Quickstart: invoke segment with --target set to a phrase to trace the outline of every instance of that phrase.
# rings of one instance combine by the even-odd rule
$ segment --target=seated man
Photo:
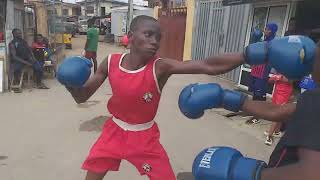
[[[45,59],[45,53],[46,45],[44,44],[44,40],[42,35],[41,34],[37,34],[36,41],[32,43],[32,50],[35,58],[39,63],[41,67],[43,67]]]
[[[22,39],[22,33],[20,29],[13,29],[12,32],[14,38],[9,44],[9,48],[11,60],[11,67],[13,70],[15,77],[19,77],[21,74],[22,69],[26,66],[32,67],[34,71],[35,74],[36,88],[41,89],[49,89],[42,83],[43,71],[42,67],[40,64],[35,58],[30,47],[28,45],[26,41]],[[20,78],[14,78],[17,80]],[[15,92],[19,92],[21,91],[17,91]]]

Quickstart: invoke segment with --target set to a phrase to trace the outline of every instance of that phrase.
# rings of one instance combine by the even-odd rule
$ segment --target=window
[[[281,6],[274,6],[262,7],[258,7],[254,8],[253,18],[252,23],[252,29],[256,28],[256,27],[263,31],[267,23],[268,23],[272,22],[277,24],[278,26],[278,30],[276,36],[276,37],[280,37],[283,36],[284,30],[285,19],[287,14],[287,5],[283,5]],[[245,64],[244,67],[248,68],[251,67],[247,64]]]
[[[87,14],[94,14],[94,7],[92,6],[88,6],[87,9],[86,13],[87,11]]]
[[[101,16],[105,16],[106,14],[106,8],[105,7],[101,7]]]
[[[185,0],[176,0],[176,6],[185,6]]]
[[[258,7],[254,9],[254,13],[253,17],[252,28],[258,27],[259,29],[263,30],[266,24],[272,22],[276,23],[278,26],[277,37],[281,37],[283,34],[284,27],[286,14],[287,12],[287,6],[285,5],[283,6],[278,6],[262,7]]]

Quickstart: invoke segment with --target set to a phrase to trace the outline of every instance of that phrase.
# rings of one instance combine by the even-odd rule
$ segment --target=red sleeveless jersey
[[[148,62],[145,66],[137,70],[131,71],[124,68],[120,65],[125,54],[113,54],[108,57],[108,75],[113,94],[111,98],[109,99],[107,107],[110,113],[116,118],[131,124],[140,124],[152,121],[156,115],[161,95],[156,76],[155,71],[155,63],[158,59],[155,57]]]

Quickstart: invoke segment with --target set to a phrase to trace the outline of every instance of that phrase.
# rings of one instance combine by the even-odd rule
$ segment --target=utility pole
[[[128,10],[127,25],[127,34],[130,29],[130,25],[133,18],[133,8],[134,10],[133,5],[133,0],[128,0]]]
[[[87,18],[87,0],[85,0],[85,11],[84,9],[85,13],[85,17]]]
[[[56,13],[55,0],[53,0],[53,4],[52,2],[53,6],[53,16],[52,20],[53,24],[53,29],[54,41],[53,45],[55,49],[56,47]]]

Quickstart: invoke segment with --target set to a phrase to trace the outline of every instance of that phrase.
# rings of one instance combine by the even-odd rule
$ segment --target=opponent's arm
[[[75,88],[67,87],[67,88],[72,95],[75,100],[78,104],[87,101],[96,91],[103,83],[107,77],[108,73],[107,66],[108,62],[108,58],[105,58],[105,59],[99,66],[96,73],[91,77],[89,79],[84,85],[83,87],[79,88]]]
[[[299,156],[299,160],[297,163],[290,165],[277,168],[273,168],[265,169],[262,171],[262,175],[261,180],[282,180],[286,179],[295,180],[303,180],[301,179],[310,180],[318,180],[320,176],[320,171],[318,170],[320,159],[320,152],[304,148],[300,148],[298,151]]]
[[[277,105],[273,104],[270,102],[259,101],[255,101],[248,99],[246,99],[243,104],[241,108],[241,110],[245,112],[258,118],[276,122],[279,122],[288,120],[289,118],[293,113],[296,109],[296,105],[297,104],[293,103],[282,105]]]
[[[245,62],[245,61],[244,57],[242,53],[229,53],[231,54],[227,54],[216,56],[212,56],[207,58],[203,60],[196,60],[198,61],[193,60],[182,62],[168,59],[164,59],[163,63],[164,62],[167,75],[169,76],[173,74],[201,74],[216,75],[225,73],[239,66]]]
[[[247,95],[240,92],[224,89],[218,84],[212,83],[207,84],[192,84],[185,87],[181,92],[179,98],[179,107],[181,111],[185,116],[189,118],[194,119],[201,117],[206,109],[219,108],[223,108],[230,111],[237,112],[241,110],[249,114],[266,120],[279,122],[282,121],[286,121],[295,110],[296,106],[295,104],[279,105],[275,105],[270,102],[253,101],[248,99]]]

